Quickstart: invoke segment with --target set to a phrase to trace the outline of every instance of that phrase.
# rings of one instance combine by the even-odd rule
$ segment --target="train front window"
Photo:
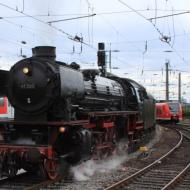
[[[4,105],[4,98],[0,98],[0,107],[3,107]]]
[[[179,111],[179,103],[175,103],[171,102],[173,103],[169,103],[169,108],[172,114],[173,113],[178,113]]]

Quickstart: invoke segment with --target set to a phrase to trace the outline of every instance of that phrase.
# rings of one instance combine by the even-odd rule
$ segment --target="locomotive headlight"
[[[60,133],[64,133],[66,129],[65,127],[60,127],[59,130]]]
[[[24,74],[29,74],[29,68],[28,67],[24,67],[22,70]]]

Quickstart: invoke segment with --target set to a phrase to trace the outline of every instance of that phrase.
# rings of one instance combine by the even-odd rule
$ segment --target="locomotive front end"
[[[11,177],[16,175],[17,171],[22,168],[28,171],[37,171],[49,178],[54,179],[61,173],[60,169],[66,162],[66,166],[70,162],[77,162],[84,157],[82,156],[88,157],[91,152],[91,133],[80,126],[85,122],[77,123],[73,118],[76,120],[75,112],[79,109],[78,106],[72,106],[71,100],[76,100],[84,98],[84,85],[82,73],[77,70],[70,67],[64,63],[55,60],[55,48],[47,46],[40,46],[33,48],[33,56],[18,62],[12,67],[8,73],[5,94],[14,108],[15,114],[14,120],[0,121],[0,176],[4,176]]]
[[[33,57],[19,61],[12,67],[9,73],[8,88],[8,96],[9,100],[15,109],[15,120],[41,120],[46,116],[45,112],[53,103],[53,102],[59,94],[59,76],[57,73],[56,66],[52,63],[54,62],[50,53],[50,51],[46,52],[50,58],[50,59],[39,58],[39,54],[35,53],[38,52],[35,48],[33,51]],[[53,50],[49,47],[45,49]]]
[[[22,168],[28,171],[43,171],[40,173],[46,175],[53,180],[58,175],[56,167],[59,165],[53,161],[57,156],[53,148],[53,144],[56,139],[59,127],[53,127],[47,123],[48,121],[48,112],[60,94],[60,81],[59,68],[55,63],[55,48],[46,46],[47,47],[37,47],[33,49],[33,56],[18,62],[10,69],[7,79],[7,96],[15,111],[15,116],[13,121],[1,122],[0,135],[1,133],[1,141],[0,152],[1,164],[0,175],[10,177],[16,175],[17,171]]]

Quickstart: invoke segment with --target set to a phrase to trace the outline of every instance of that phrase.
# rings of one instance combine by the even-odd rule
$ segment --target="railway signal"
[[[97,61],[98,59],[97,63],[100,68],[101,66],[100,72],[101,70],[102,76],[106,76],[106,59],[105,48],[105,44],[101,42],[102,43],[98,43],[98,50],[97,54],[98,58]]]

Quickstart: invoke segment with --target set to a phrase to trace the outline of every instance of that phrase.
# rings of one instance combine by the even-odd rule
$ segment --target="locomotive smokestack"
[[[52,46],[38,46],[34,48],[32,48],[33,57],[38,57],[48,59],[54,61],[55,61],[56,55],[55,50],[56,48]]]

